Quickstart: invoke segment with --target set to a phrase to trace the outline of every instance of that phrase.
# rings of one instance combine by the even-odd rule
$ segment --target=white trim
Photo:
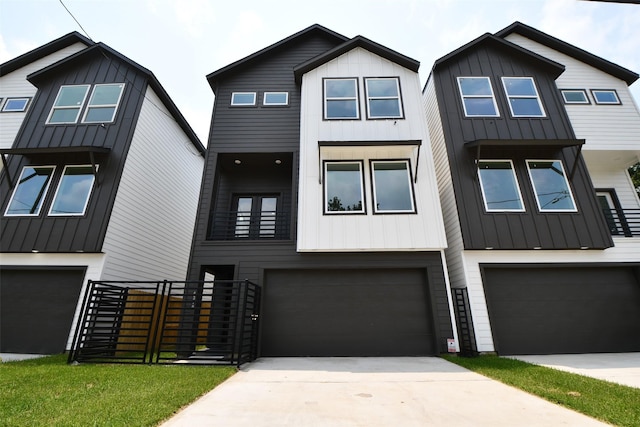
[[[372,182],[373,212],[377,214],[398,213],[416,213],[413,186],[411,174],[411,166],[410,161],[406,159],[393,160],[371,159],[370,163]],[[410,194],[411,208],[410,210],[379,210],[377,207],[377,197],[375,171],[375,163],[404,163],[406,166],[406,174],[408,186]]]
[[[55,174],[56,169],[56,165],[28,165],[23,167],[17,183],[15,185],[10,199],[4,214],[6,216],[27,216],[34,217],[39,216],[41,210],[47,195],[51,183]],[[44,190],[42,193],[42,198],[39,205],[36,213],[30,214],[20,214],[8,213],[15,195],[20,185],[20,182],[26,168],[49,168],[51,171]]]
[[[83,115],[82,123],[110,123],[114,121],[120,102],[124,92],[125,83],[111,83],[109,84],[98,84],[94,85],[91,95],[88,100],[86,108]],[[115,104],[98,104],[92,105],[92,100],[95,94],[98,87],[102,87],[105,86],[120,86],[120,92],[117,100]],[[93,108],[113,108],[113,112],[110,120],[88,121],[86,119],[89,112]]]
[[[492,86],[491,79],[487,76],[458,76],[457,81],[459,92],[461,99],[464,112],[466,117],[500,117],[499,111],[496,100],[495,93]],[[487,98],[491,98],[494,108],[496,114],[468,114],[465,102],[465,98],[481,98],[485,99]],[[463,92],[461,82],[462,79],[483,79],[488,82],[491,95],[465,95]]]
[[[264,92],[263,97],[263,105],[266,106],[284,106],[289,105],[289,93],[285,91],[281,92]],[[285,100],[283,103],[275,102],[267,102],[267,96],[270,95],[283,95],[281,94],[285,95]]]
[[[512,159],[479,159],[478,162],[477,172],[483,198],[483,200],[486,212],[524,212],[526,211],[523,199],[519,182],[514,167]],[[520,209],[490,209],[488,206],[483,182],[482,177],[480,173],[480,162],[495,163],[504,163],[508,162],[511,167],[510,169],[512,173],[516,186],[521,207]]]
[[[359,92],[358,79],[354,77],[348,78],[323,78],[323,85],[324,119],[329,120],[360,120]],[[343,97],[327,97],[327,81],[352,81],[354,84],[355,96]],[[328,101],[355,101],[355,116],[348,116],[328,117]]]
[[[572,192],[571,186],[566,174],[562,160],[556,159],[528,159],[524,162],[526,162],[527,168],[532,186],[534,190],[536,201],[538,208],[539,212],[577,212],[577,206],[574,198]],[[562,170],[563,177],[567,187],[569,191],[569,195],[572,203],[574,207],[573,209],[543,209],[544,207],[540,206],[540,202],[537,189],[536,184],[531,174],[530,162],[558,162]]]
[[[256,104],[256,92],[232,92],[231,101],[231,105],[234,106],[255,106]],[[251,95],[253,99],[251,103],[239,103],[235,101],[235,99],[237,95]]]
[[[541,101],[538,90],[533,77],[526,77],[506,76],[501,77],[504,90],[507,97],[507,101],[512,117],[547,117]],[[533,99],[535,98],[540,109],[541,114],[531,115],[527,114],[522,116],[522,114],[518,115],[514,113],[511,103],[511,99]],[[524,80],[526,79],[530,80],[535,93],[535,95],[511,95],[507,89],[506,80]]]
[[[63,85],[61,86],[55,99],[45,124],[66,124],[77,123],[79,117],[86,100],[89,89],[92,85],[86,84],[82,85]],[[56,102],[57,103],[63,89],[69,87],[85,87],[86,89],[82,100],[79,105],[75,106],[56,106]],[[71,109],[77,109],[78,109],[75,119],[73,121],[59,122],[51,122],[51,118],[56,110]]]
[[[93,165],[66,165],[64,168],[57,185],[56,191],[55,193],[48,212],[48,216],[82,216],[85,214],[91,195],[93,191],[93,187],[95,182],[95,176],[93,172]],[[91,175],[91,183],[90,188],[85,199],[83,208],[82,212],[66,213],[52,213],[53,208],[57,199],[63,180],[66,174],[67,168],[89,168],[92,170]],[[96,165],[97,170],[98,165]]]
[[[367,109],[366,113],[367,115],[367,119],[399,119],[403,118],[403,112],[402,99],[400,87],[399,78],[397,77],[364,77],[365,89],[365,96]],[[369,92],[368,83],[373,80],[380,80],[385,81],[390,80],[394,80],[397,92],[397,96],[369,96]],[[397,100],[398,110],[398,115],[394,116],[372,116],[370,102],[372,100]]]

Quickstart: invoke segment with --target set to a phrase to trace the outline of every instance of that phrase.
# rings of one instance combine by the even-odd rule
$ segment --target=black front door
[[[274,238],[276,235],[276,222],[278,207],[278,196],[274,195],[238,195],[234,197],[234,207],[233,209],[236,213],[234,237],[239,238],[255,239],[264,238]]]

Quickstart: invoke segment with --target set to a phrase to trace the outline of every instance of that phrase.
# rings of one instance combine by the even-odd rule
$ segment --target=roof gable
[[[93,45],[94,42],[77,32],[72,32],[37,48],[8,61],[0,65],[0,76],[3,76],[51,54],[79,42],[89,46]]]
[[[358,47],[362,48],[388,60],[396,63],[412,71],[417,72],[420,66],[420,62],[399,53],[384,46],[370,40],[362,36],[357,36],[330,50],[295,67],[294,72],[295,76],[298,81],[302,78],[302,75],[319,66],[336,58],[341,55]]]
[[[638,79],[639,75],[634,72],[572,45],[517,21],[507,27],[495,33],[496,37],[504,38],[513,33],[516,33],[549,47],[583,62],[622,80],[630,85]]]
[[[563,65],[537,54],[508,41],[488,33],[486,33],[481,36],[444,56],[436,60],[433,67],[433,70],[443,66],[454,59],[465,55],[471,51],[480,47],[488,45],[505,52],[507,55],[520,57],[531,64],[547,70],[556,78],[566,69]]]
[[[277,50],[285,48],[292,43],[298,42],[309,37],[320,36],[334,40],[339,43],[349,39],[318,24],[315,24],[307,28],[265,48],[213,72],[206,76],[207,80],[214,91],[216,82],[224,78],[231,73],[234,73],[243,68],[251,65]]]

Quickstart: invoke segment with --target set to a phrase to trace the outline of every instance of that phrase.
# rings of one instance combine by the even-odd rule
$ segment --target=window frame
[[[254,90],[254,92],[232,92],[231,95],[230,105],[236,107],[252,107],[256,106],[257,98],[257,94]],[[236,95],[252,95],[253,99],[253,103],[240,103],[234,102],[235,100]]]
[[[265,106],[288,106],[289,104],[289,92],[287,91],[265,91],[263,94],[263,100],[262,105]],[[283,94],[285,95],[285,99],[284,103],[268,102],[267,101],[267,96],[270,95],[281,95]]]
[[[525,206],[521,188],[517,176],[513,161],[512,159],[479,159],[477,165],[477,173],[484,205],[485,209],[485,212],[489,213],[500,212],[526,212],[526,208]],[[521,208],[517,209],[489,208],[487,198],[485,187],[482,177],[480,164],[483,163],[509,163],[513,178],[513,181],[516,187]]]
[[[412,172],[410,159],[370,159],[369,161],[371,177],[371,181],[373,204],[373,213],[377,215],[378,214],[384,215],[389,214],[416,214],[417,212]],[[410,196],[411,206],[411,210],[400,210],[396,209],[392,210],[379,210],[377,206],[377,197],[375,171],[375,163],[404,163],[406,166],[408,185]]]
[[[76,85],[63,85],[59,87],[58,93],[54,101],[45,124],[58,125],[73,124],[77,123],[86,102],[88,93],[89,93],[92,84],[80,84]],[[63,91],[63,89],[69,87],[86,87],[86,89],[82,100],[78,106],[56,106],[56,102],[57,103]],[[60,121],[52,122],[51,120],[56,110],[70,110],[78,108],[78,111],[75,118],[73,121]]]
[[[543,118],[547,117],[546,112],[543,106],[539,92],[535,83],[535,79],[530,76],[502,76],[501,79],[509,108],[512,118]],[[528,114],[524,115],[520,114],[515,114],[511,102],[512,99],[535,99],[540,110],[540,115],[532,115]],[[510,79],[525,80],[530,80],[536,96],[530,95],[510,95],[507,86],[506,81]]]
[[[396,76],[392,77],[364,77],[364,85],[366,105],[366,115],[367,120],[377,120],[400,119],[404,119],[404,114],[402,98],[402,94],[400,82],[400,78]],[[369,96],[369,91],[368,82],[372,80],[394,80],[396,84],[397,96],[392,97],[376,96]],[[398,116],[373,116],[371,113],[371,100],[389,100],[392,99],[396,99],[398,106]]]
[[[491,80],[490,76],[457,76],[456,79],[458,87],[458,91],[462,104],[463,110],[465,117],[471,118],[492,117],[500,117],[500,112],[497,103],[496,96]],[[465,98],[482,98],[486,99],[490,98],[496,114],[470,114],[467,110],[467,106],[465,102]],[[488,82],[491,95],[466,95],[464,94],[461,81],[464,79],[483,79]]]
[[[365,176],[364,167],[364,160],[323,160],[323,215],[366,215],[367,211],[366,197],[365,184],[364,180]],[[360,193],[362,197],[362,210],[346,210],[342,211],[338,210],[333,211],[328,209],[328,171],[328,164],[357,164],[359,168],[359,175]]]
[[[100,123],[113,123],[115,119],[119,106],[121,100],[123,96],[125,88],[125,83],[103,83],[99,84],[94,84],[91,90],[91,94],[86,101],[86,105],[84,109],[83,117],[81,123],[93,124]],[[94,96],[98,87],[102,87],[104,86],[120,86],[120,92],[118,96],[117,102],[114,104],[100,104],[92,105],[91,103]],[[110,120],[88,121],[87,116],[92,108],[113,108],[113,112]]]
[[[29,105],[32,98],[30,97],[7,97],[2,107],[2,108],[1,112],[5,113],[24,112],[26,111]],[[26,101],[22,109],[7,109],[7,105],[12,101],[16,101],[14,100],[22,100]],[[0,103],[2,103],[2,99],[0,99]]]
[[[356,77],[333,77],[331,78],[323,78],[322,81],[323,116],[323,120],[331,121],[334,120],[361,120],[360,107],[360,96],[359,79]],[[327,82],[332,81],[339,81],[337,80],[348,81],[353,81],[355,86],[355,97],[335,97],[327,98]],[[328,117],[328,101],[349,101],[351,100],[355,101],[355,117]]]
[[[616,90],[614,89],[590,89],[591,93],[594,100],[595,104],[600,105],[620,105],[622,104]],[[613,94],[615,97],[616,101],[612,102],[604,101],[599,101],[596,94],[600,92],[604,92]]]
[[[525,161],[531,185],[532,186],[538,209],[538,212],[543,213],[574,213],[579,211],[574,197],[572,188],[564,167],[564,162],[559,159],[526,159]],[[530,162],[558,162],[561,167],[564,180],[569,193],[570,199],[573,205],[573,209],[546,209],[540,205],[540,199],[538,195],[538,189],[531,173]]]
[[[560,90],[563,100],[564,104],[571,105],[587,105],[591,104],[591,102],[589,98],[585,89],[562,89]],[[572,101],[567,99],[565,95],[567,93],[580,93],[584,95],[584,101]]]
[[[89,164],[69,164],[64,166],[63,170],[59,178],[56,186],[56,190],[51,201],[48,212],[48,216],[61,217],[67,217],[71,216],[76,217],[85,215],[88,204],[94,189],[95,181],[95,175],[93,171],[93,165]],[[82,212],[66,213],[54,213],[52,212],[59,194],[66,173],[69,168],[88,168],[92,169],[91,178],[91,185],[84,201]],[[96,165],[96,171],[97,169],[99,165]]]
[[[41,212],[49,191],[49,188],[54,178],[57,169],[55,165],[27,165],[23,166],[17,182],[14,187],[3,216],[12,217],[39,217]],[[42,196],[38,205],[36,213],[29,213],[25,214],[21,213],[8,213],[16,194],[20,186],[24,173],[27,168],[32,168],[49,169],[50,173],[47,181],[41,193]]]

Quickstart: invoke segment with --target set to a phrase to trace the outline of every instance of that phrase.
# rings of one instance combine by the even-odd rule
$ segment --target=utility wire
[[[84,28],[71,12],[63,2],[62,0],[59,0],[60,3],[68,13],[74,20],[82,30],[87,37],[91,40],[93,41],[93,39],[92,39]]]

